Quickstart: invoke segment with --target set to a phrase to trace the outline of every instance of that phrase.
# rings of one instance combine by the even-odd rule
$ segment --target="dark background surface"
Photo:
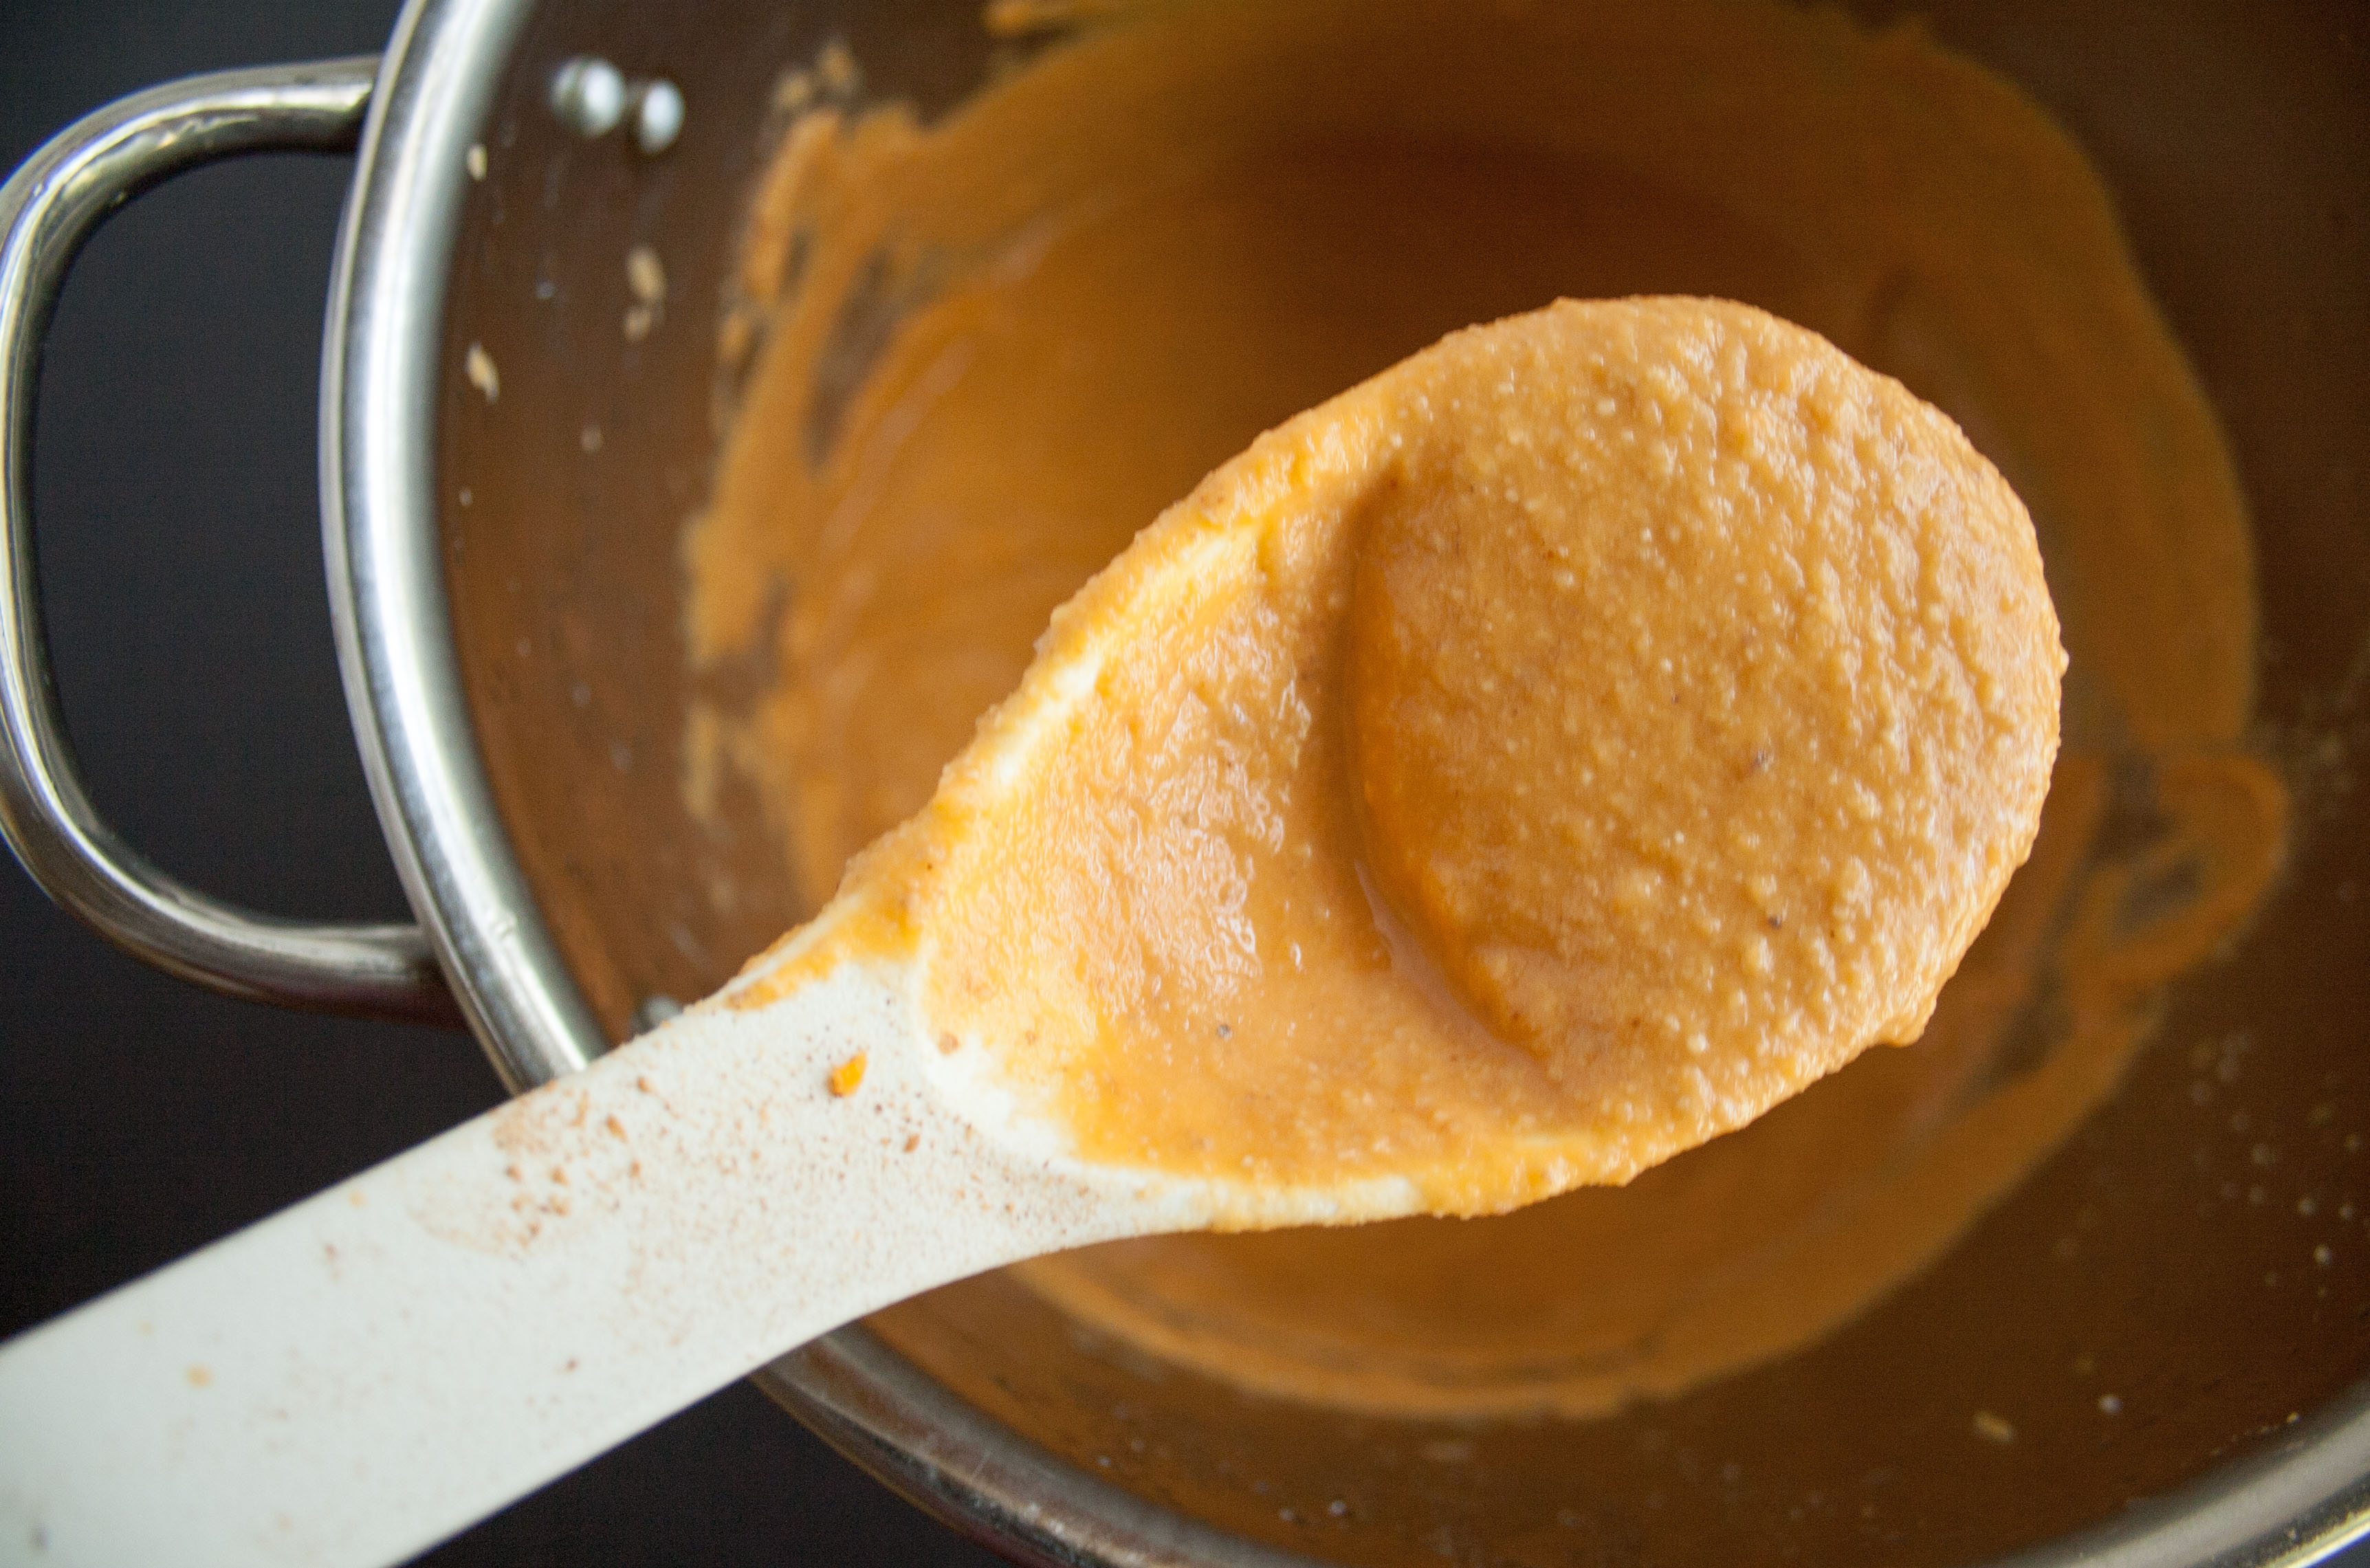
[[[131,841],[196,887],[282,914],[334,919],[401,918],[407,910],[369,804],[338,682],[323,585],[314,463],[319,338],[331,248],[351,165],[336,158],[268,157],[194,172],[144,197],[109,223],[77,264],[49,339],[35,460],[41,574],[62,697],[98,804]],[[500,1099],[495,1074],[466,1035],[307,1017],[214,997],[145,969],[63,915],[8,859],[0,872],[0,1338],[18,1332],[466,1118]],[[995,1561],[880,1489],[747,1385],[737,1385],[450,1543],[425,1560],[439,1564],[779,1562],[986,1564]],[[378,51],[393,25],[397,0],[0,0],[0,169],[13,168],[52,132],[111,97],[193,71]]]

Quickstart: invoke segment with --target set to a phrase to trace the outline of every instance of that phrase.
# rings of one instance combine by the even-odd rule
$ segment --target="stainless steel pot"
[[[673,541],[705,487],[721,400],[712,321],[729,289],[740,208],[766,144],[776,74],[840,36],[872,74],[869,91],[938,109],[978,85],[993,60],[968,0],[654,6],[414,0],[382,60],[235,74],[167,86],[94,116],[34,158],[0,196],[8,585],[0,599],[0,824],[42,885],[122,944],[186,979],[293,1004],[416,1018],[463,1013],[514,1089],[579,1067],[665,998],[700,993],[798,915],[787,889],[761,883],[724,913],[699,891],[717,866],[769,863],[750,809],[734,837],[687,821],[674,789],[684,686]],[[2108,174],[2147,273],[2229,425],[2257,518],[2266,645],[2258,749],[2285,762],[2302,807],[2296,853],[2273,906],[2225,960],[2181,986],[2132,1082],[2075,1141],[1925,1278],[1823,1345],[1680,1400],[1589,1425],[1436,1428],[1341,1418],[1254,1401],[1086,1341],[1026,1294],[989,1279],[908,1310],[909,1360],[858,1326],[767,1368],[768,1391],[895,1489],[1018,1560],[1051,1563],[1743,1560],[2256,1563],[2310,1560],[2370,1529],[2370,837],[2351,780],[2370,643],[2370,67],[2355,16],[2315,4],[2093,8],[1948,1],[1922,9],[1943,40],[2019,82],[2067,123]],[[49,305],[75,248],[109,206],[181,166],[250,149],[359,144],[328,315],[322,401],[323,509],[340,661],[372,789],[420,928],[306,928],[230,910],[167,878],[109,832],[77,784],[46,677],[30,555],[29,393]],[[1967,1402],[2055,1409],[2073,1348],[2114,1366],[2133,1420],[2030,1419],[2012,1451],[1968,1447]],[[2245,1123],[2194,1111],[2191,1049],[2246,1035]],[[637,246],[663,258],[666,330],[622,332],[638,294],[624,258]],[[663,80],[690,106],[679,137],[636,135],[632,116]]]

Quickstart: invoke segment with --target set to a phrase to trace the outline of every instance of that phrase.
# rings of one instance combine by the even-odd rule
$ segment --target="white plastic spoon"
[[[902,968],[848,964],[758,1010],[706,1005],[599,1061],[11,1343],[0,1363],[0,1559],[54,1563],[385,1563],[408,1557],[804,1341],[893,1300],[1006,1262],[1105,1238],[1195,1226],[1210,1210],[1192,1185],[1094,1167],[1053,1152],[948,1072]],[[862,1055],[860,1094],[834,1095],[831,1075]]]
[[[1587,1180],[1613,1180],[1754,1116],[1873,1041],[1913,1032],[2031,841],[2054,739],[2058,649],[2024,514],[1949,423],[1804,334],[1735,305],[1644,302],[1554,310],[1460,336],[1271,434],[1203,484],[1063,612],[1025,680],[915,819],[860,864],[832,905],[718,996],[594,1064],[0,1347],[0,1562],[80,1564],[377,1564],[406,1558],[807,1339],[896,1299],[1011,1261],[1122,1235],[1504,1207]],[[1421,810],[1440,770],[1489,830],[1527,839],[1527,774],[1456,769],[1457,747],[1554,722],[1559,688],[1483,695],[1441,687],[1401,632],[1407,581],[1450,596],[1413,606],[1449,667],[1491,669],[1498,615],[1531,585],[1468,611],[1442,528],[1487,525],[1529,549],[1543,515],[1478,446],[1560,452],[1524,482],[1668,467],[1630,437],[1710,419],[1672,464],[1790,461],[1795,512],[1777,504],[1746,546],[1787,571],[1819,550],[1982,583],[1997,626],[1919,613],[1916,572],[1873,571],[1865,605],[1809,573],[1769,602],[1796,637],[1752,644],[1753,679],[1834,677],[1838,650],[1867,658],[1859,705],[1764,704],[1794,773],[1758,761],[1678,807],[1770,832],[1824,833],[1854,846],[1843,915],[1773,951],[1754,914],[1739,958],[1705,968],[1665,943],[1620,993],[1657,1014],[1639,1036],[1538,1032],[1537,990],[1490,991],[1489,953],[1463,954],[1467,902],[1423,905],[1435,858],[1463,841]],[[1276,1172],[1109,1154],[1044,1087],[1036,1025],[1125,1031],[1078,955],[1108,943],[1084,909],[987,887],[995,866],[1044,864],[1102,876],[1146,944],[1205,918],[1193,878],[1233,832],[1288,880],[1294,760],[1324,739],[1265,750],[1245,701],[1298,697],[1348,611],[1345,571],[1377,497],[1403,509],[1378,534],[1453,563],[1375,589],[1379,669],[1414,668],[1411,709],[1363,693],[1367,807],[1407,836],[1386,849],[1449,961],[1480,964],[1478,995],[1537,1036],[1509,1044],[1471,1022],[1438,1037],[1533,1096],[1601,1093],[1559,1127],[1495,1125],[1486,1098],[1458,1137],[1402,1163],[1362,1150]],[[1717,734],[1716,715],[1615,681],[1602,732],[1638,754]],[[1654,845],[1677,884],[1709,889],[1641,932],[1716,930],[1747,850]],[[1674,625],[1749,630],[1620,526],[1590,571],[1636,557]],[[1850,739],[1877,709],[1897,712],[1904,798],[1855,811],[1869,776]],[[1594,931],[1547,930],[1526,972],[1610,977]],[[1852,424],[1834,515],[1789,452]],[[1506,898],[1551,901],[1571,839],[1528,853]],[[1605,532],[1628,499],[1550,495],[1572,539]],[[1605,787],[1551,758],[1539,821]],[[1246,985],[1240,945],[1163,971]],[[1549,624],[1506,656],[1533,676],[1570,649]],[[985,907],[1012,910],[955,966],[946,944]],[[1704,548],[1730,549],[1733,489],[1714,495]],[[1412,712],[1446,751],[1370,727]],[[1110,818],[1095,808],[1158,775],[1165,786]],[[1081,794],[1081,766],[1122,761]]]

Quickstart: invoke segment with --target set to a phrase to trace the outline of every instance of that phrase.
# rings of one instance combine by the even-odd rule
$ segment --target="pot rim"
[[[460,680],[437,540],[434,459],[445,299],[467,178],[466,150],[478,140],[535,0],[408,0],[380,65],[334,262],[326,326],[320,406],[320,475],[328,587],[340,670],[374,802],[404,887],[477,1036],[514,1093],[584,1066],[609,1045],[569,973],[513,856],[484,771]],[[1308,1560],[1256,1544],[1100,1481],[975,1411],[858,1325],[841,1329],[762,1368],[758,1383],[862,1469],[964,1534],[1021,1562],[1133,1568],[1157,1562],[1284,1568]],[[2370,1378],[2256,1451],[2087,1529],[1999,1561],[1999,1568],[2133,1568],[2170,1562],[2235,1568],[2313,1562],[2370,1534]]]

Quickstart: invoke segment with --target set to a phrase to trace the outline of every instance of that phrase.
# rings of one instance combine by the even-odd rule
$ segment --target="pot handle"
[[[79,249],[108,213],[133,195],[182,170],[242,154],[269,151],[351,152],[359,141],[378,62],[368,57],[198,75],[138,93],[86,116],[45,144],[0,188],[0,509],[5,509],[6,548],[0,552],[0,831],[35,881],[61,904],[132,955],[178,977],[231,995],[327,1012],[451,1024],[461,1017],[425,934],[416,924],[309,924],[250,912],[187,887],[124,842],[100,817],[86,791],[67,738],[49,660],[39,595],[31,506],[34,416],[43,342],[64,277]]]

